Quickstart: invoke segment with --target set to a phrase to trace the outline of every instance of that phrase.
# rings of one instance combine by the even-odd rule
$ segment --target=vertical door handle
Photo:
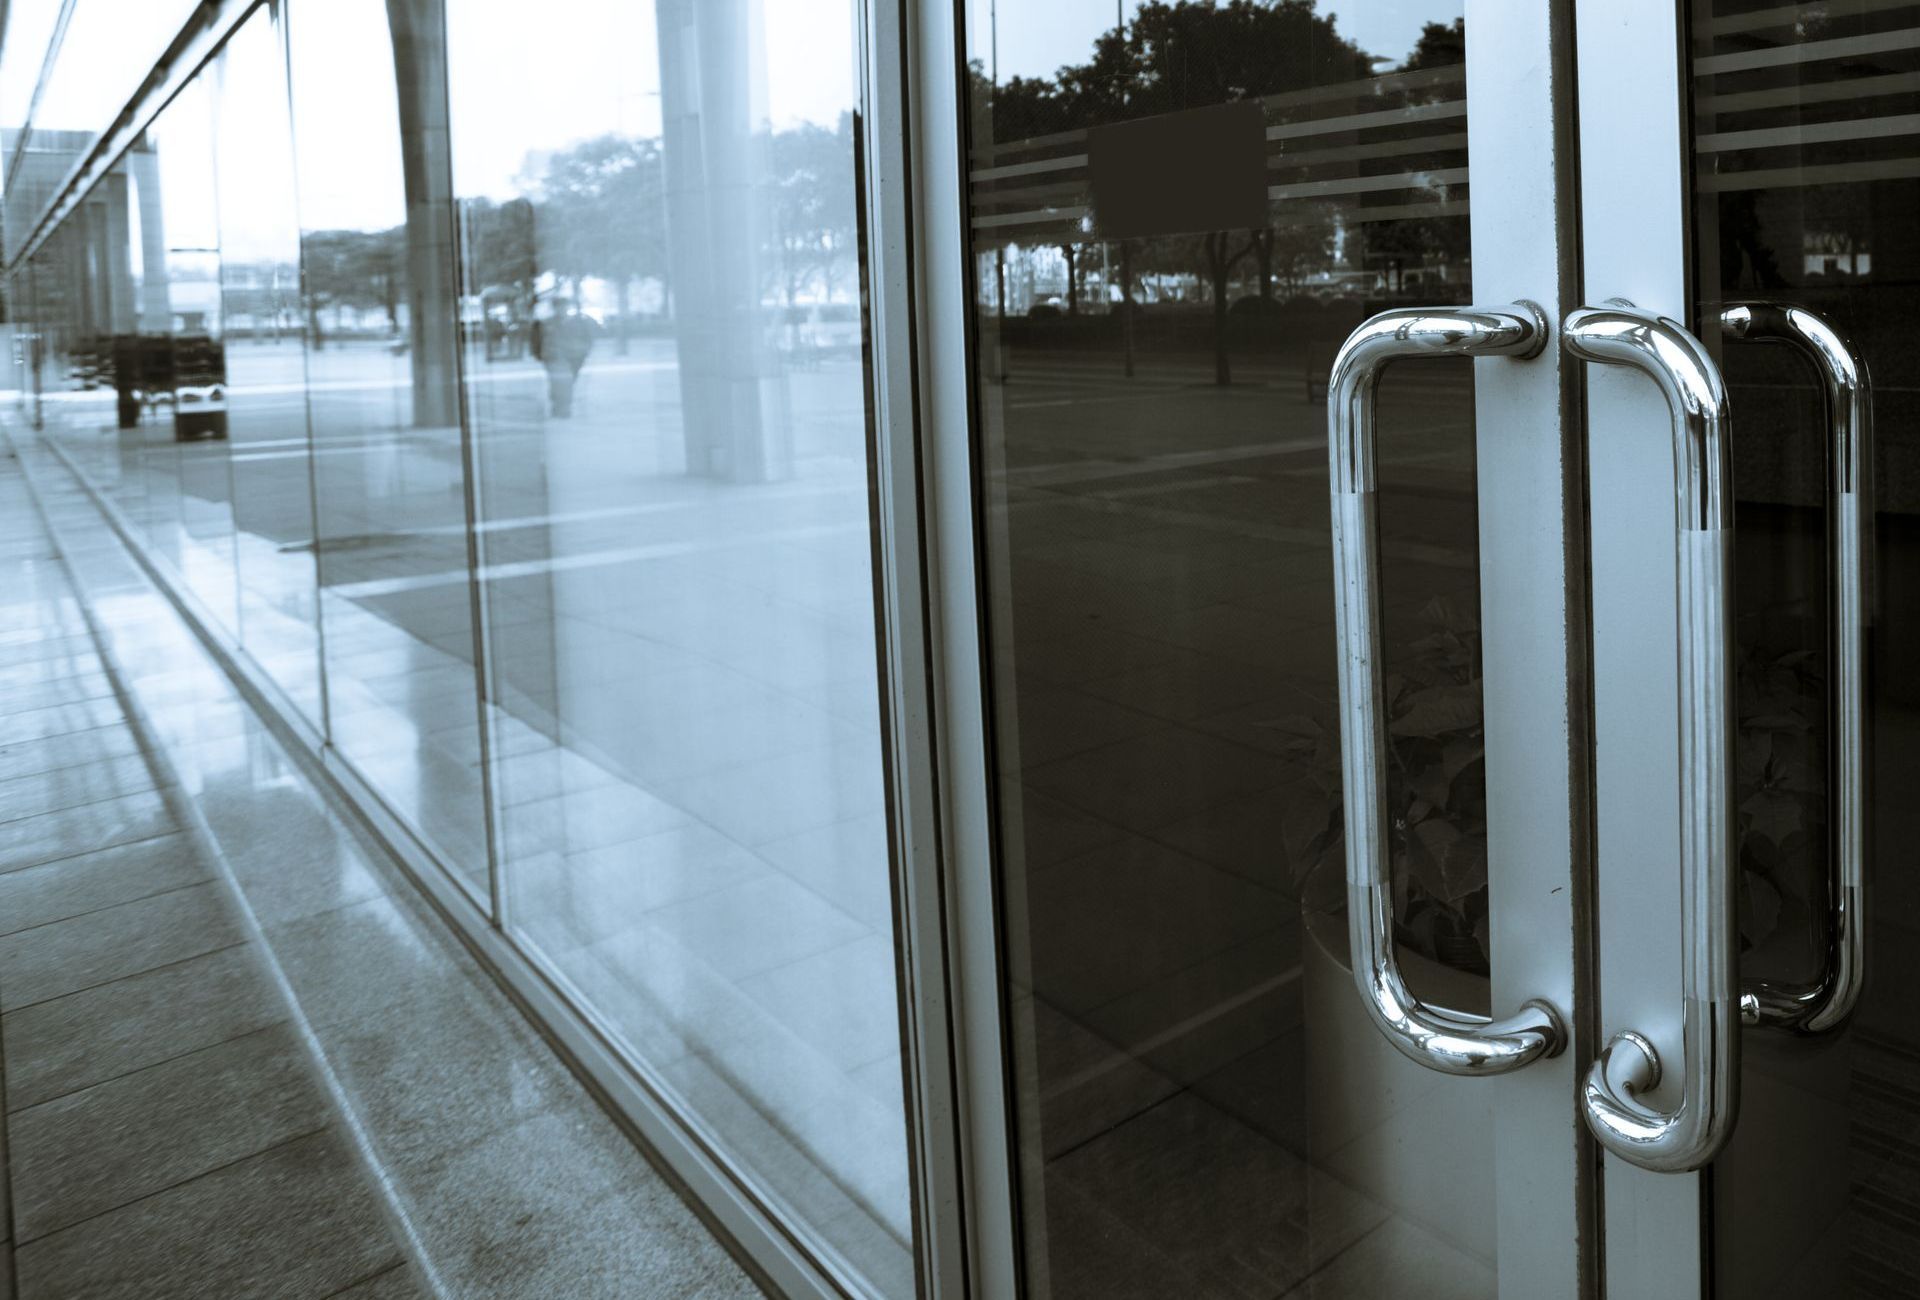
[[[1570,313],[1561,331],[1565,351],[1588,362],[1627,366],[1651,377],[1664,393],[1672,412],[1677,494],[1679,793],[1682,960],[1682,1042],[1685,1070],[1676,1111],[1655,1111],[1641,1096],[1659,1083],[1663,1064],[1649,1039],[1629,1029],[1616,1034],[1593,1063],[1581,1090],[1587,1125],[1603,1147],[1635,1165],[1665,1173],[1700,1168],[1720,1150],[1732,1130],[1738,1106],[1740,1006],[1738,995],[1733,793],[1732,602],[1732,506],[1727,393],[1718,369],[1701,343],[1675,322],[1615,301]]]
[[[1381,655],[1376,513],[1375,397],[1381,371],[1391,360],[1420,356],[1531,357],[1543,350],[1549,330],[1538,308],[1525,303],[1495,308],[1468,307],[1396,310],[1373,316],[1347,337],[1332,364],[1327,382],[1332,520],[1350,947],[1353,977],[1372,1019],[1393,1045],[1412,1060],[1444,1073],[1474,1076],[1504,1073],[1560,1051],[1566,1038],[1561,1016],[1549,1003],[1535,999],[1503,1019],[1425,1005],[1406,988],[1395,954],[1387,827],[1387,739]]]
[[[1869,491],[1873,453],[1871,385],[1865,365],[1836,330],[1816,314],[1792,305],[1757,302],[1727,306],[1718,319],[1726,338],[1784,344],[1805,356],[1821,375],[1828,422],[1829,635],[1831,789],[1829,852],[1829,925],[1823,969],[1818,979],[1805,985],[1751,978],[1742,984],[1744,1022],[1776,1026],[1806,1034],[1826,1033],[1843,1025],[1856,1005],[1864,979],[1865,796],[1867,763],[1864,647],[1872,506]]]

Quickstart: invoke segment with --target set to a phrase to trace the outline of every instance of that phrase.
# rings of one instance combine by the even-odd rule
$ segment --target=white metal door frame
[[[1681,1050],[1680,785],[1675,530],[1675,466],[1671,416],[1664,396],[1647,378],[1617,367],[1591,366],[1586,377],[1594,732],[1595,886],[1598,1042],[1628,1028],[1649,1037],[1669,1068],[1653,1104],[1671,1108],[1684,1063]],[[1692,327],[1684,8],[1670,0],[1576,0],[1582,295],[1589,305],[1619,298]],[[1604,1164],[1605,1277],[1608,1294],[1625,1297],[1697,1297],[1703,1292],[1706,1260],[1705,1179],[1701,1173],[1655,1173],[1608,1154]]]
[[[933,770],[921,818],[937,810],[939,855],[907,870],[924,883],[907,931],[926,937],[909,970],[909,997],[953,996],[946,1036],[918,1041],[917,1076],[946,1083],[961,1177],[925,1201],[920,1229],[948,1259],[922,1276],[922,1293],[1003,1298],[1025,1293],[1002,996],[1005,965],[994,873],[990,725],[986,712],[981,505],[972,416],[974,325],[965,214],[964,27],[958,0],[891,0],[899,4],[908,122],[902,168],[910,185],[904,205],[870,196],[869,211],[905,217],[910,282],[875,288],[910,314],[911,330],[888,331],[894,362],[912,355],[911,409],[882,410],[896,488],[918,491],[918,517],[901,495],[884,511],[902,567],[890,567],[888,599],[896,611],[922,611],[928,672],[922,742],[901,747],[901,762]],[[1588,1296],[1598,1285],[1593,1149],[1574,1102],[1593,1039],[1578,1019],[1587,1003],[1589,851],[1585,524],[1577,374],[1552,345],[1532,362],[1480,361],[1476,372],[1494,999],[1502,1007],[1544,996],[1570,1018],[1575,1043],[1566,1053],[1503,1078],[1450,1081],[1494,1092],[1500,1286],[1509,1295]],[[1485,305],[1528,299],[1554,324],[1575,304],[1570,4],[1467,0],[1467,61],[1475,295]],[[888,22],[872,27],[883,54]]]

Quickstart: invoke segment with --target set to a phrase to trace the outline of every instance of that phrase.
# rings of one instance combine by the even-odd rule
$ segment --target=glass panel
[[[141,302],[155,311],[154,348],[138,365],[165,418],[143,425],[141,443],[148,489],[148,530],[153,548],[177,570],[214,619],[231,631],[237,628],[232,490],[224,399],[226,376],[220,293],[220,240],[210,92],[204,78],[189,84],[155,120],[138,149],[152,160],[139,174],[142,250],[154,256],[143,264]]]
[[[13,175],[10,144],[6,212],[9,240],[22,241],[67,171],[116,116],[192,12],[198,0],[147,0],[130,5],[107,0],[78,0],[69,19],[28,130],[20,173]],[[17,59],[8,53],[0,74],[0,111],[13,105],[30,103],[52,27],[45,10],[60,8],[43,0],[25,0],[21,34],[26,40]],[[14,118],[0,115],[0,127],[17,126]],[[9,72],[24,76],[22,84],[10,83]],[[38,36],[38,51],[30,50]]]
[[[1920,274],[1920,3],[1788,5],[1702,0],[1693,12],[1695,242],[1703,338],[1724,305],[1760,299],[1808,307],[1840,330],[1873,377],[1878,549],[1870,610],[1867,985],[1855,1019],[1844,1031],[1802,1040],[1769,1029],[1745,1032],[1741,1122],[1713,1177],[1714,1283],[1722,1296],[1888,1296],[1920,1293],[1920,1023],[1911,1010],[1920,996],[1920,895],[1904,865],[1914,828],[1908,789],[1920,767],[1920,698],[1910,666],[1920,657],[1920,405],[1914,311]],[[1743,975],[1804,984],[1822,974],[1830,934],[1828,869],[1836,849],[1832,691],[1828,417],[1814,371],[1788,351],[1728,340],[1720,343],[1734,408],[1740,710],[1738,722]]]
[[[63,36],[56,60],[34,114],[33,128],[99,134],[126,104],[195,9],[199,0],[142,0],[137,5],[110,0],[77,0]]]
[[[61,0],[16,0],[7,6],[0,41],[0,159],[5,168],[6,195],[4,221],[7,261],[11,261],[30,232],[29,226],[74,155],[56,131],[17,158],[23,147],[22,135],[61,7]]]
[[[11,170],[20,132],[25,128],[32,99],[61,7],[60,0],[14,0],[0,18],[0,166]],[[9,231],[8,258],[26,232]]]
[[[462,311],[467,403],[477,448],[497,793],[510,924],[713,1134],[724,1152],[849,1269],[889,1295],[912,1293],[909,1207],[880,744],[854,180],[853,6],[842,0],[764,6],[744,0],[579,0],[529,25],[506,0],[448,9],[455,180],[462,207]]]
[[[1366,315],[1393,306],[1470,302],[1463,7],[1457,0],[1340,5],[1115,5],[1108,0],[974,0],[967,8],[972,121],[970,183],[1000,827],[1026,1269],[1036,1296],[1480,1295],[1494,1291],[1493,1088],[1432,1073],[1400,1057],[1370,1022],[1347,971],[1324,388],[1335,348]],[[1400,965],[1417,992],[1441,1004],[1484,1012],[1488,999],[1486,815],[1481,739],[1473,370],[1461,361],[1396,365],[1381,388],[1380,524],[1392,756],[1389,789]],[[1218,194],[1190,193],[1171,175],[1184,158],[1202,158]]]
[[[300,240],[284,58],[270,11],[262,8],[233,36],[219,62],[220,108],[217,145],[221,172],[222,297],[228,372],[226,401],[231,438],[241,637],[250,654],[316,727],[322,724],[311,464],[307,432],[305,366],[299,293]]]
[[[287,6],[305,284],[306,355],[331,739],[392,807],[435,847],[477,898],[488,897],[488,869],[463,456],[453,364],[449,207],[434,157],[444,158],[444,84],[431,46],[414,42],[397,54],[388,15],[425,14],[427,6],[378,0],[294,0]]]

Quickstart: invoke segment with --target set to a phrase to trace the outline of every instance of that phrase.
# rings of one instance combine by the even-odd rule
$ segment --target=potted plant
[[[1452,969],[1483,977],[1488,973],[1487,824],[1478,622],[1452,599],[1437,596],[1420,613],[1424,630],[1383,676],[1387,721],[1387,793],[1396,944]],[[1279,733],[1298,778],[1287,786],[1282,805],[1282,840],[1297,891],[1309,913],[1327,913],[1344,905],[1343,799],[1337,730],[1328,721],[1296,714],[1265,724]]]
[[[1269,720],[1295,770],[1283,796],[1280,834],[1303,911],[1304,973],[1315,1162],[1468,1252],[1490,1259],[1491,1127],[1486,1092],[1422,1069],[1399,1055],[1374,1029],[1351,983],[1345,916],[1344,827],[1338,732],[1330,719],[1295,715]],[[1387,721],[1387,807],[1397,957],[1409,986],[1433,1004],[1485,1014],[1490,1006],[1486,795],[1479,625],[1456,601],[1437,597],[1423,608],[1417,637],[1388,659],[1383,684]],[[1742,942],[1749,970],[1803,964],[1824,905],[1825,859],[1823,683],[1817,654],[1769,645],[1749,634],[1736,672],[1738,697],[1737,786]]]

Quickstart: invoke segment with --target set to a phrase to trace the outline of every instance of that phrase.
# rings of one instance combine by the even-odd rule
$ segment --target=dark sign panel
[[[1257,101],[1238,101],[1090,129],[1087,137],[1095,233],[1106,238],[1128,238],[1214,230],[1259,228],[1268,224],[1264,111]]]

